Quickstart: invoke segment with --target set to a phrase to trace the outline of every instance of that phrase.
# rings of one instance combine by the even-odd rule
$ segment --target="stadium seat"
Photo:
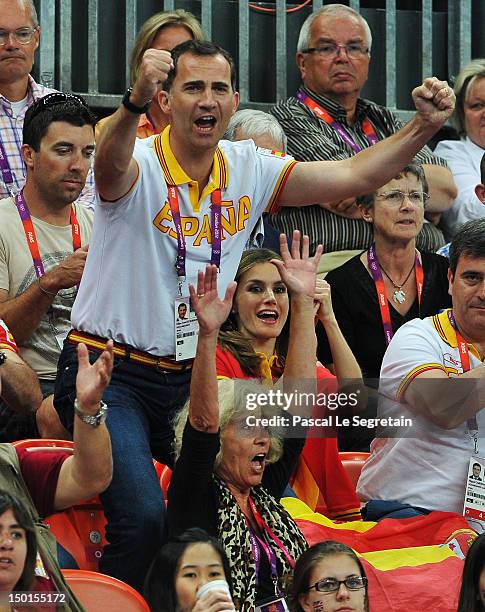
[[[56,452],[60,450],[72,453],[74,448],[74,442],[69,440],[47,439],[24,439],[12,443],[13,447],[25,449],[33,452],[40,451],[51,451]]]
[[[160,483],[163,493],[165,500],[167,500],[167,495],[168,489],[170,482],[172,471],[168,466],[164,466],[164,468],[161,474],[160,479]]]
[[[150,612],[149,607],[142,596],[130,586],[115,578],[95,572],[83,570],[63,570],[64,576],[70,587],[88,612],[137,612]]]
[[[366,452],[339,452],[339,456],[344,467],[355,487],[356,486],[363,466],[365,462],[370,455],[370,453]]]
[[[99,561],[103,553],[103,548],[107,542],[105,535],[106,520],[99,496],[58,512],[53,514],[44,519],[45,524],[49,526],[57,540],[74,558],[80,569],[89,570],[96,572],[99,567]],[[27,439],[12,443],[15,447],[26,449],[31,452],[47,451],[56,452],[62,451],[72,454],[74,449],[73,441],[47,439]],[[171,471],[166,466],[153,459],[154,466],[159,478],[163,477],[164,471],[169,470],[167,485],[170,479]]]
[[[59,543],[73,556],[81,569],[97,571],[99,560],[103,553],[103,547],[106,543],[105,532],[106,521],[100,499],[96,497],[51,515],[44,519],[45,524],[49,527]],[[47,439],[27,439],[12,443],[14,447],[25,449],[30,452],[67,452],[72,454],[74,450],[74,441]]]

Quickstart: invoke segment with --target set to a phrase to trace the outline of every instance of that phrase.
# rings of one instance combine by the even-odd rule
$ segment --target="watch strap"
[[[98,412],[94,415],[90,415],[85,412],[80,408],[79,403],[77,399],[75,399],[74,404],[74,411],[77,416],[85,423],[93,427],[97,427],[105,422],[106,418],[107,418],[108,408],[107,404],[101,400],[100,405]]]
[[[132,92],[132,88],[130,86],[125,93],[122,99],[122,105],[129,111],[135,114],[139,114],[140,115],[145,113],[149,110],[150,101],[145,104],[145,105],[141,107],[136,105],[130,101],[130,96]]]

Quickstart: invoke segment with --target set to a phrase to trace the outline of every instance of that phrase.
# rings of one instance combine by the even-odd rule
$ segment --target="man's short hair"
[[[366,42],[369,53],[372,45],[372,34],[369,25],[362,15],[350,7],[342,4],[331,4],[322,7],[309,15],[303,24],[300,31],[297,47],[297,52],[302,52],[310,46],[310,33],[311,27],[315,19],[323,15],[329,17],[342,14],[351,15],[359,19],[366,32]]]
[[[477,463],[474,463],[472,467],[472,469],[475,469],[477,466],[481,471],[481,466],[482,468],[481,464]]]
[[[134,84],[138,76],[140,66],[145,51],[152,47],[154,40],[160,31],[166,27],[185,27],[195,40],[204,40],[203,32],[200,24],[196,17],[191,13],[182,9],[178,9],[173,11],[164,11],[158,12],[151,16],[141,27],[137,35],[131,56],[130,69],[131,82]]]
[[[422,166],[417,164],[409,164],[403,168],[403,170],[396,175],[393,179],[399,179],[404,177],[409,174],[415,176],[422,187],[423,193],[428,193],[428,183]],[[371,209],[374,203],[374,198],[377,191],[356,197],[356,204],[361,205],[367,209]]]
[[[285,132],[275,117],[265,112],[254,109],[243,109],[236,112],[231,118],[223,138],[234,142],[237,130],[243,131],[243,137],[246,139],[265,135],[269,135],[276,143],[280,143],[278,149],[283,152],[286,152],[287,140]]]
[[[93,129],[98,119],[80,96],[69,96],[65,101],[61,101],[50,104],[47,99],[55,100],[55,96],[62,92],[57,92],[46,96],[35,101],[27,111],[25,115],[23,129],[23,143],[32,147],[35,151],[39,151],[41,141],[45,135],[51,123],[58,121],[66,122],[78,127],[86,125],[91,125]]]
[[[473,258],[485,258],[485,218],[480,218],[469,221],[462,225],[451,242],[449,253],[450,269],[453,276],[454,276],[460,256],[463,255]]]
[[[168,92],[171,88],[174,80],[177,74],[177,66],[179,58],[186,53],[199,57],[203,57],[221,55],[228,63],[230,67],[232,90],[236,91],[236,70],[234,62],[230,54],[220,46],[208,41],[189,40],[176,46],[171,53],[172,57],[173,67],[170,71],[164,84],[163,89]]]
[[[481,183],[483,185],[485,185],[485,152],[482,156],[480,165]]]

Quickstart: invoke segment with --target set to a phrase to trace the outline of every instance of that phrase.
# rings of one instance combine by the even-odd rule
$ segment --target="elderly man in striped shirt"
[[[402,125],[390,110],[359,97],[367,79],[372,38],[369,26],[359,13],[342,4],[331,4],[317,10],[308,17],[301,28],[296,57],[302,79],[302,85],[296,96],[278,104],[271,111],[281,124],[288,138],[288,152],[298,160],[307,161],[345,159],[398,131]],[[327,272],[368,247],[372,241],[370,226],[364,222],[355,204],[356,200],[352,197],[338,202],[329,202],[322,206],[308,206],[301,208],[284,208],[271,217],[271,222],[281,231],[290,235],[295,228],[310,236],[313,247],[322,242],[327,256],[322,257],[320,272]],[[451,206],[456,195],[456,189],[453,178],[444,161],[434,155],[425,147],[416,155],[416,163],[422,163],[430,189],[430,198],[427,208],[428,217],[436,221],[440,213]],[[426,223],[418,238],[418,249],[434,251],[445,243],[441,231],[431,223]]]

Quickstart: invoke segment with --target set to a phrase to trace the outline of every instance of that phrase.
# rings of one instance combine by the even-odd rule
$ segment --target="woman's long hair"
[[[260,358],[254,350],[251,340],[243,335],[238,329],[237,317],[235,312],[232,311],[228,318],[222,326],[219,334],[218,341],[221,347],[229,351],[240,364],[243,371],[248,377],[260,377]],[[268,249],[255,249],[244,251],[235,277],[237,283],[243,274],[259,264],[269,263],[273,259],[281,259],[281,256]],[[288,317],[282,330],[276,341],[275,351],[283,368],[288,349],[289,329],[290,311]]]
[[[34,522],[29,512],[23,503],[17,498],[5,490],[0,490],[0,516],[4,514],[6,511],[11,510],[19,527],[25,531],[26,537],[27,551],[23,571],[13,590],[16,591],[28,591],[33,587],[35,576],[34,571],[36,563],[37,549],[37,543]]]
[[[484,612],[485,608],[480,597],[479,582],[481,573],[485,567],[485,533],[483,533],[476,538],[471,547],[466,558],[464,565],[458,608],[457,612]]]

